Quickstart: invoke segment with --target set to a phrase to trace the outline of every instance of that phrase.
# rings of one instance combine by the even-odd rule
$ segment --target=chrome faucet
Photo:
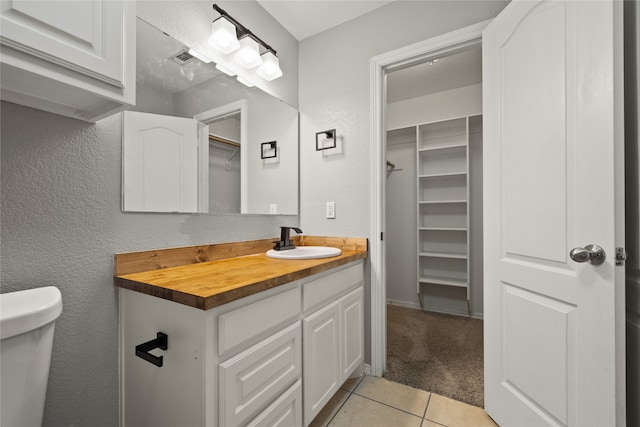
[[[280,241],[274,242],[275,244],[273,249],[277,251],[288,250],[296,248],[292,240],[291,242],[290,235],[290,230],[294,230],[297,233],[302,233],[302,230],[296,227],[281,226],[281,237]]]

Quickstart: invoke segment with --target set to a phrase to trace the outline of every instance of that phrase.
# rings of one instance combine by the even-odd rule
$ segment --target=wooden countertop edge
[[[157,270],[174,267],[213,261],[243,256],[264,253],[273,247],[274,240],[279,240],[279,236],[274,238],[255,240],[182,247],[114,254],[114,276]],[[349,250],[368,251],[368,244],[366,238],[298,235],[292,238],[297,246],[326,246],[337,247],[343,250]]]
[[[208,310],[241,298],[248,296],[279,286],[359,260],[367,257],[367,251],[356,251],[348,255],[335,258],[318,259],[319,264],[293,271],[279,276],[261,280],[244,286],[222,292],[206,297],[196,295],[147,283],[140,282],[122,277],[114,277],[114,285],[123,288],[168,300],[204,310]]]

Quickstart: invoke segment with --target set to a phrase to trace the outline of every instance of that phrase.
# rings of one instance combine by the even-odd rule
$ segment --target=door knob
[[[588,261],[593,265],[601,265],[604,261],[606,256],[605,252],[602,247],[597,245],[591,244],[584,247],[585,248],[577,247],[571,250],[570,255],[571,259],[576,262],[583,263]]]

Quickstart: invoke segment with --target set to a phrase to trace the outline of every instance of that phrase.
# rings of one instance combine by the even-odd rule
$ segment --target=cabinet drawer
[[[219,393],[220,427],[229,427],[243,425],[262,411],[296,381],[301,377],[301,324],[297,322],[274,335],[219,365]]]
[[[297,287],[218,316],[218,354],[222,355],[231,350],[238,347],[250,340],[262,336],[270,331],[274,331],[286,324],[299,315],[300,311],[300,289]]]
[[[304,312],[329,300],[333,300],[350,290],[356,287],[364,281],[364,274],[362,261],[357,263],[340,271],[327,275],[307,283],[303,284],[303,310]]]
[[[284,393],[262,413],[247,425],[247,427],[298,427],[302,425],[302,391],[301,380],[298,380],[295,384]]]

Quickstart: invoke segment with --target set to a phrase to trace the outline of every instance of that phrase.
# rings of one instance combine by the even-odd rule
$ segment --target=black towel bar
[[[157,332],[157,338],[144,343],[140,344],[135,347],[135,355],[159,367],[163,367],[163,356],[155,356],[148,352],[154,349],[159,348],[163,350],[168,350],[168,336],[161,332]]]

